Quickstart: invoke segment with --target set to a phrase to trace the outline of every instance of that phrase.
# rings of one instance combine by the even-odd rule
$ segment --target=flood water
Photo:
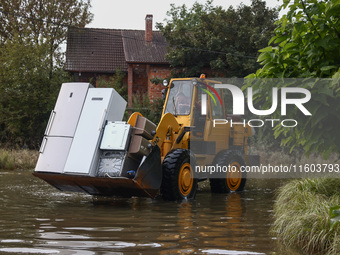
[[[280,247],[275,237],[271,236],[268,231],[272,222],[272,211],[275,195],[275,188],[279,185],[273,180],[267,180],[265,184],[249,181],[245,191],[241,193],[221,194],[211,194],[207,185],[200,188],[194,201],[168,202],[159,198],[154,200],[146,198],[116,199],[93,199],[90,195],[75,193],[62,193],[35,177],[29,172],[14,171],[16,172],[0,172],[0,254],[159,254],[289,254]]]

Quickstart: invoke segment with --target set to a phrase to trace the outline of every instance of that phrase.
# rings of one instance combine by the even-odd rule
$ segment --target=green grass
[[[0,149],[0,170],[29,170],[34,169],[38,158],[38,151],[30,150],[10,150]]]
[[[292,247],[297,247],[307,254],[324,254],[331,255],[340,254],[340,220],[338,207],[340,204],[340,179],[328,179],[304,179],[294,180],[279,188],[277,200],[274,207],[274,214],[275,220],[271,231],[287,246]]]

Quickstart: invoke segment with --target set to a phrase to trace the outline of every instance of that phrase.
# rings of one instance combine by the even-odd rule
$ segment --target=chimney
[[[147,16],[146,14],[145,23],[145,41],[148,42],[152,42],[153,37],[152,32],[152,24],[153,16],[152,14],[148,14]]]

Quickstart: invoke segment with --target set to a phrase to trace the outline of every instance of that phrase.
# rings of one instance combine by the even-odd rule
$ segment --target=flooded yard
[[[160,198],[154,200],[145,198],[117,199],[94,198],[88,195],[76,193],[62,193],[40,180],[32,176],[31,172],[12,171],[14,172],[0,172],[0,254],[143,254],[290,254],[278,245],[276,238],[270,235],[268,231],[272,222],[272,211],[275,195],[275,189],[280,181],[267,180],[259,186],[258,181],[249,180],[245,191],[241,193],[221,194],[211,194],[208,185],[201,185],[195,200],[189,201],[172,202],[164,201]]]

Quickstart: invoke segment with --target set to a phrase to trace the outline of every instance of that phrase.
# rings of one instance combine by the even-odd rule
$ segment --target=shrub
[[[277,200],[274,206],[274,215],[275,219],[272,231],[285,245],[298,247],[307,253],[318,253],[331,255],[340,253],[340,228],[338,207],[340,204],[340,179],[311,179],[293,180],[279,189]]]

